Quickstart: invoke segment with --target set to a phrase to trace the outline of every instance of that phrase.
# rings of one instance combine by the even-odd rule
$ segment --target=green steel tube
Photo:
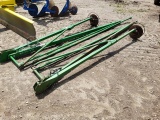
[[[24,54],[20,54],[23,56],[26,52],[28,49],[28,51],[27,55],[29,53],[30,49],[31,48],[26,49],[26,47],[36,44],[37,44],[42,41],[58,34],[59,34],[66,29],[70,29],[73,28],[73,27],[85,22],[91,19],[89,18],[87,18],[84,20],[74,24],[62,29],[52,33],[41,38],[37,39],[33,41],[18,47],[12,49],[6,50],[0,52],[0,61],[1,63],[5,62],[9,60],[9,56],[8,58],[9,54],[17,53],[15,52],[19,51],[23,51],[21,50],[25,48],[26,50],[25,49]],[[76,34],[79,35],[81,34]],[[72,37],[74,37],[73,35]],[[43,47],[42,45],[41,47]],[[36,50],[35,48],[34,50]],[[16,57],[16,54],[15,55]]]
[[[63,42],[68,40],[76,36],[78,36],[84,34],[89,33],[93,31],[94,33],[94,31],[102,28],[113,24],[119,24],[128,20],[132,18],[130,17],[121,21],[112,22],[108,24],[94,28],[90,30],[88,30],[78,33],[74,34],[70,36],[68,36],[59,40],[53,41],[51,44],[61,43],[59,42],[63,41]],[[73,26],[76,26],[82,23],[87,21],[88,19],[85,20],[80,22],[73,25],[70,25],[72,26],[67,28],[73,28]],[[39,57],[34,57],[37,58]],[[61,30],[61,32],[62,32],[62,31]],[[41,55],[40,54],[40,56],[41,56]],[[32,60],[32,59],[31,58],[31,60]]]
[[[40,46],[38,46],[36,47],[30,48],[26,50],[22,50],[19,52],[14,53],[10,55],[10,56],[14,57],[12,56],[16,57],[24,54],[27,54],[33,51],[34,50],[39,50]],[[18,63],[16,61],[15,58],[13,62],[16,64]],[[71,42],[77,41],[78,40],[75,40]],[[32,58],[29,60],[28,61],[32,60]],[[101,30],[103,27],[105,26],[101,27]],[[44,55],[40,55],[38,56],[42,56]],[[18,66],[20,67],[20,63]],[[23,64],[23,63],[22,62],[22,64]]]
[[[65,42],[65,41],[73,39],[74,37],[78,37],[78,38],[83,36],[81,35],[85,35],[90,34],[90,33],[95,31],[96,32],[98,30],[107,26],[109,26],[113,24],[119,23],[120,24],[130,19],[132,19],[132,17],[129,17],[129,18],[119,21],[112,22],[104,25],[100,26],[87,30],[77,33],[73,34],[69,36],[67,36],[59,40],[54,41],[53,44],[58,43],[60,42],[61,44],[61,41]]]
[[[60,33],[65,29],[67,28],[63,28],[63,29],[57,31],[47,35],[41,38],[28,43],[28,44],[23,45],[16,48],[16,50],[20,49],[29,45],[34,45],[32,44],[38,43],[44,40],[56,35]],[[69,29],[69,27],[78,25],[87,21],[91,19],[90,18],[86,18],[86,19],[77,23],[74,24],[76,25],[72,25],[68,27]],[[130,17],[121,21],[115,21],[117,22],[121,22],[121,23],[126,21],[130,19],[132,19],[132,17]],[[68,36],[69,37],[73,37],[76,35],[72,34],[74,35]],[[94,28],[91,30],[96,30],[98,27]],[[104,25],[102,26],[101,26],[98,28],[105,27],[105,25]],[[86,30],[85,32],[90,32],[90,30]],[[116,22],[113,22],[109,24],[115,23]],[[77,33],[78,36],[80,33]]]
[[[41,53],[38,57],[40,58],[35,60],[36,62],[48,57],[58,53],[67,49],[78,44],[79,43],[80,43],[86,40],[99,34],[103,32],[116,26],[120,24],[118,23],[114,23],[116,24],[113,24],[109,26],[107,26],[101,30],[97,31],[95,32],[97,33],[92,33],[83,37],[76,40],[76,42],[73,41],[72,43],[67,43],[67,45],[64,45],[57,48],[46,53],[42,54]],[[47,56],[44,56],[45,55]],[[33,61],[33,58],[32,59]]]
[[[72,70],[79,66],[79,65],[83,63],[94,56],[101,52],[107,48],[111,46],[126,36],[136,30],[134,30],[134,29],[132,30],[117,38],[118,39],[111,40],[105,45],[101,47],[95,51],[89,54],[84,57],[83,57],[76,62],[67,67],[64,66],[65,69],[60,70],[59,72],[54,74],[54,75],[49,78],[42,81],[40,81],[36,82],[34,86],[33,87],[36,93],[37,94],[42,93],[44,91],[53,84],[58,81],[62,78],[68,73]]]
[[[62,31],[61,34],[60,34],[53,40],[46,44],[35,53],[28,59],[24,62],[20,65],[23,66],[28,62],[35,56],[45,48],[53,41],[57,39],[59,37],[66,31],[68,30],[66,29]]]
[[[130,26],[134,24],[135,23],[130,23],[130,24],[118,29],[119,30],[115,31],[115,33],[110,36],[109,35],[106,39],[106,36],[102,37],[100,40],[103,39],[110,40],[111,39],[115,39],[113,38],[121,32],[125,30],[130,27]],[[75,62],[79,59],[81,58],[78,58],[74,60],[66,65],[64,68],[69,66]],[[99,41],[99,40],[98,40],[98,41]]]
[[[83,55],[84,57],[78,61],[77,61],[72,64],[68,63],[71,65],[67,65],[61,68],[63,69],[60,70],[63,70],[59,72],[58,75],[60,75],[60,76],[69,72],[84,62],[96,55],[107,48],[114,44],[120,40],[125,37],[129,34],[135,31],[135,29],[134,29],[130,31],[125,33],[119,37],[112,40],[109,40],[106,45],[102,46],[93,52],[92,52],[89,54],[86,53],[86,55]],[[50,80],[51,80],[55,77],[53,76],[48,79],[45,81]]]
[[[39,81],[35,83],[34,88],[34,89],[37,94],[43,92],[45,90],[54,83],[58,81],[60,79],[65,75],[71,71],[72,70],[79,66],[79,65],[83,63],[94,56],[101,52],[107,48],[111,46],[120,40],[125,37],[129,34],[135,31],[135,29],[131,30],[130,31],[125,33],[117,38],[108,41],[107,44],[103,45],[99,47],[98,46],[93,48],[91,51],[91,52],[85,54],[79,57],[74,60],[72,60],[76,62],[71,62],[72,64],[69,63],[63,67],[62,68],[59,72],[54,74],[49,78],[42,80],[44,81]],[[92,51],[93,50],[95,51]]]
[[[91,19],[92,18],[87,18],[84,20],[79,22],[69,26],[69,27],[64,28],[64,30],[53,40],[49,42],[41,48],[28,59],[24,62],[21,64],[21,68],[22,67],[28,62],[35,56],[45,48],[48,46],[54,41],[58,38],[65,32],[68,30],[70,30],[74,28],[74,27],[79,25]]]
[[[115,26],[120,24],[128,20],[133,18],[132,17],[129,17],[129,18],[120,21],[112,22],[102,26],[100,26],[100,30],[101,28],[108,27],[112,26],[113,27],[112,25],[115,25]],[[58,40],[54,42],[57,42],[61,40]],[[60,48],[63,47],[63,45],[62,46],[60,46]],[[90,35],[91,31],[89,32]],[[82,32],[79,33],[80,35]],[[70,38],[72,35],[71,36],[68,36]],[[66,38],[64,38],[65,40]],[[75,35],[73,34],[73,35]],[[88,31],[88,30],[87,30]],[[96,32],[96,31],[95,31]],[[69,43],[70,44],[70,43]]]
[[[64,74],[66,74],[81,64],[87,60],[91,58],[102,51],[109,47],[120,40],[126,36],[130,33],[134,31],[135,30],[131,30],[131,31],[126,33],[122,36],[121,36],[116,39],[115,39],[108,41],[106,45],[102,46],[98,49],[87,55],[88,54],[82,55],[85,56],[81,59],[77,61],[72,64],[64,66],[63,68],[62,66],[62,71],[60,71],[58,75],[60,75],[60,76]],[[48,81],[53,79],[54,77],[53,76],[51,77],[45,81],[49,80]]]
[[[17,65],[17,63],[15,59],[14,60],[13,62],[16,64],[16,66],[20,66],[18,67],[21,67],[20,64]],[[72,45],[72,44],[69,43],[69,46],[66,46],[67,48],[64,49],[67,49],[68,47]],[[77,42],[73,43],[74,46],[75,44]],[[47,57],[49,56],[49,53],[46,54],[48,54]],[[53,52],[56,54],[56,51]],[[61,50],[59,51],[57,52],[61,52]],[[43,58],[47,58],[45,57],[43,56]],[[117,24],[119,24],[118,22]],[[62,51],[63,50],[64,50],[63,48]],[[21,54],[20,52],[19,54]],[[112,23],[112,25],[113,25],[113,24]],[[110,27],[111,27],[111,26],[110,25]],[[49,62],[49,64],[50,64],[50,63]]]
[[[52,62],[54,62],[58,60],[60,60],[65,57],[69,55],[73,54],[82,50],[87,49],[99,44],[103,44],[101,43],[97,43],[98,42],[116,33],[118,32],[116,31],[121,31],[119,29],[115,31],[110,33],[110,34],[107,35],[103,37],[92,42],[77,49],[71,52],[66,53],[58,56],[54,56],[43,60],[35,63],[34,66],[35,64],[35,66],[39,64],[47,61],[52,60]],[[42,65],[41,68],[43,67]],[[96,42],[97,44],[95,44]]]
[[[33,71],[38,78],[39,80],[43,80],[44,79],[39,73],[36,69],[33,68]]]
[[[29,54],[33,52],[34,51],[36,51],[40,49],[42,47],[40,46],[35,46],[35,47],[24,49],[26,50],[21,50],[20,52],[20,50],[16,52],[9,54],[9,56],[13,56],[15,58],[19,58],[21,56]]]
[[[18,69],[20,66],[20,64],[15,60],[13,56],[9,56],[10,58],[16,66]]]
[[[55,59],[57,61],[58,60],[59,61],[65,57],[67,57],[68,56],[76,53],[90,48],[97,45],[101,44],[103,43],[98,43],[96,44],[90,45],[82,47],[71,52],[66,53],[61,55],[48,58],[38,62],[34,64],[36,66],[41,63],[48,61],[50,61],[49,63],[49,64],[53,62],[55,62]],[[53,60],[51,61],[49,60]],[[48,66],[48,63],[47,64]],[[42,67],[42,66],[41,65],[41,67]]]
[[[49,58],[39,62],[39,64],[43,62],[45,62],[49,60],[53,59],[53,60],[45,64],[40,66],[41,67],[36,68],[37,71],[33,73],[37,74],[37,76],[36,74],[37,78],[40,73],[35,73],[39,71],[37,70],[40,70],[54,63],[55,62],[59,61],[64,58],[66,57],[66,55],[74,54],[74,53],[84,49],[87,48],[93,47],[93,46],[107,43],[109,41],[107,40],[115,37],[113,36],[115,36],[128,28],[132,25],[134,24],[132,23],[130,24],[125,26],[121,28],[120,28],[112,33],[111,32],[108,36],[110,37],[105,36],[88,44],[82,47],[77,49],[72,52],[68,53],[58,56]],[[63,67],[63,69],[67,68],[69,66],[81,58],[82,58],[83,55],[79,57],[68,64],[67,66]],[[107,38],[105,39],[108,39],[99,43],[96,43],[103,39]],[[36,64],[37,66],[37,63]]]
[[[76,39],[75,40],[65,44],[52,50],[51,50],[46,53],[40,54],[37,56],[36,56],[30,60],[34,60],[38,61],[45,58],[58,53],[71,47],[88,39],[97,35],[102,32],[106,30],[106,28],[103,28],[101,31],[101,29],[97,31],[95,32],[97,33],[91,33],[80,38]]]
[[[19,47],[16,49],[20,49],[29,45],[34,45],[32,44],[38,43],[44,40],[56,35],[62,32],[67,29],[71,29],[76,26],[81,24],[91,19],[89,18],[88,18],[84,19],[84,20],[74,24],[67,27],[63,28],[62,29],[52,33],[39,39],[33,41],[29,43]]]
[[[20,57],[30,53],[34,53],[32,52],[36,51],[42,47],[44,46],[36,47],[35,50],[32,46],[30,49],[30,46],[35,44],[35,45],[46,39],[56,35],[62,32],[65,28],[62,29],[57,31],[43,37],[28,43],[18,47],[12,49],[6,50],[0,52],[0,63],[1,63],[5,62],[9,60],[9,57],[7,57],[11,54],[15,54],[13,56],[16,58],[20,58]],[[103,27],[105,27],[105,25],[101,26],[100,26],[92,29],[86,30],[82,32],[73,34],[69,36],[66,36],[66,37],[59,40],[57,40],[54,42],[50,44],[53,45],[57,43],[57,44],[63,42],[63,40],[65,41],[70,39],[74,39],[76,37],[80,37],[84,34],[87,34],[91,32],[92,30],[92,32],[102,28]],[[129,18],[128,18],[124,20],[113,22],[108,24],[116,23],[117,22],[123,22],[128,20],[132,18],[131,17]]]
[[[83,36],[88,33],[89,34],[103,28],[107,26],[106,25],[102,25],[104,26],[100,26],[89,30],[86,30],[82,32],[73,34],[69,36],[67,36],[61,39],[55,41],[51,43],[51,45],[58,44],[65,42],[69,40],[71,40],[75,38],[76,36],[78,38]],[[31,60],[35,59],[41,56],[45,55],[46,54],[42,54],[38,55],[32,58]],[[21,53],[22,56],[22,53],[26,51],[27,50],[23,51]],[[76,38],[74,41],[70,41],[72,42],[76,41]],[[30,50],[27,51],[30,52]],[[18,53],[13,53],[16,54]],[[31,49],[30,47],[29,49]]]
[[[54,36],[61,33],[63,30],[64,32],[64,28],[62,29],[47,35],[43,37],[36,40],[35,40],[23,45],[16,48],[14,49],[18,50],[31,45],[36,44],[42,41]]]
[[[30,47],[24,49],[24,47],[29,46],[34,44],[31,43],[39,43],[34,41],[27,44],[28,45],[21,46],[11,51],[15,51],[9,54],[13,56],[16,58],[30,53],[34,51],[36,51],[40,49],[42,47],[44,47],[42,45],[33,47],[30,48]],[[69,36],[64,37],[64,38],[54,41],[56,42],[51,43],[51,45],[60,43],[65,42],[69,40],[74,39],[76,36],[77,38],[85,34],[93,32],[105,27],[107,26],[105,25],[102,26],[97,27],[87,30],[86,30],[82,32],[76,33]],[[61,30],[56,33],[56,34],[62,32],[62,30]],[[1,59],[3,62],[2,58],[6,58],[4,57],[1,58]]]
[[[112,22],[111,23],[101,26],[100,28],[105,27],[109,26],[108,27],[112,26],[112,28],[115,24],[115,26],[120,24],[130,19],[132,19],[132,17],[130,17],[128,18],[120,21]],[[37,58],[40,56],[45,56],[43,55],[50,53],[48,52],[44,54],[41,54],[41,55],[34,57]],[[60,46],[60,48],[65,46],[62,46],[64,45]],[[55,42],[57,42],[56,40]],[[70,36],[69,35],[69,37],[70,37]],[[66,38],[65,37],[65,39],[66,39]],[[58,39],[58,41],[59,41],[59,40]],[[70,44],[70,43],[69,42],[69,44]],[[68,45],[68,44],[67,43],[67,45]],[[52,52],[52,51],[51,50],[51,52]]]
[[[74,27],[79,25],[85,22],[90,20],[91,18],[90,17],[85,19],[84,20],[74,24],[69,26],[70,27],[65,28],[68,30],[70,30],[74,28]]]
[[[72,52],[62,55],[56,57],[52,59],[45,59],[43,62],[45,62],[49,60],[52,60],[50,61],[49,62],[42,65],[37,68],[36,69],[36,70],[40,70],[50,65],[51,65],[56,62],[60,61],[65,58],[70,56],[73,55],[78,52],[83,51],[96,46],[101,44],[105,44],[109,41],[105,41],[98,43],[88,46],[84,47],[85,48],[78,49]],[[43,63],[41,61],[40,60],[40,63],[37,64]]]
[[[130,24],[125,26],[121,28],[120,28],[117,30],[103,37],[88,44],[83,46],[84,47],[81,47],[73,51],[62,55],[56,56],[51,57],[43,60],[39,62],[36,62],[34,65],[36,66],[41,63],[48,61],[50,62],[44,64],[37,68],[38,69],[36,70],[41,69],[45,67],[54,63],[55,62],[59,61],[64,58],[68,56],[69,55],[73,54],[82,50],[93,47],[93,46],[97,45],[108,42],[106,41],[100,43],[96,43],[106,38],[107,40],[112,38],[120,33],[124,30],[128,28],[132,25],[134,24],[132,23]],[[49,61],[50,60],[52,61]]]
[[[41,61],[39,63],[36,63],[37,66],[39,64],[47,61],[49,61],[49,62],[46,63],[40,66],[38,68],[36,68],[37,70],[43,69],[44,68],[56,62],[61,61],[63,59],[70,56],[78,52],[85,50],[88,48],[88,49],[98,44],[87,46],[86,48],[82,48],[69,53],[67,53],[63,55],[57,56],[53,58],[50,58],[50,59],[45,59],[45,60]],[[50,60],[50,61],[49,60]],[[34,64],[35,65],[35,64]]]

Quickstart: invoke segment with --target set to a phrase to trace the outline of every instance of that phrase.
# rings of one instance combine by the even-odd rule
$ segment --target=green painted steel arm
[[[129,34],[135,31],[135,29],[134,29],[130,31],[125,33],[117,38],[108,41],[107,44],[101,45],[94,48],[92,50],[85,54],[79,57],[78,58],[78,59],[73,60],[74,62],[69,63],[65,66],[63,67],[49,78],[46,79],[42,81],[41,80],[35,83],[34,88],[35,91],[38,95],[38,93],[42,93],[44,91],[50,86],[61,79],[62,78],[68,73],[74,69],[78,66],[94,56],[101,52],[107,48],[111,46]]]
[[[19,58],[19,53],[17,56],[16,54],[17,52],[21,52],[21,56],[23,56],[26,52],[28,54],[31,50],[33,53],[33,50],[36,51],[44,46],[38,47],[38,49],[36,49],[37,47],[35,49],[31,48],[32,47],[26,48],[26,47],[34,45],[36,46],[38,44],[42,41],[43,41],[49,38],[59,34],[61,33],[66,29],[70,29],[76,26],[89,20],[91,19],[89,18],[87,18],[84,20],[69,26],[57,31],[47,35],[41,38],[37,39],[33,41],[18,47],[12,49],[1,51],[0,52],[0,63],[7,62],[9,59],[10,61],[10,59],[9,55],[15,53],[15,56]],[[83,34],[76,33],[78,34],[71,35],[70,38],[72,37],[72,38],[76,36],[76,35],[79,36],[77,35],[81,36]],[[84,32],[85,35],[85,32],[88,33],[90,30]],[[93,31],[97,29],[92,29]],[[21,49],[24,49],[23,52],[22,52],[21,51],[23,50]],[[103,27],[102,25],[101,27]],[[23,55],[22,53],[23,53],[24,53]]]
[[[116,26],[117,25],[119,24],[112,24],[114,25],[107,26],[104,28],[97,31],[93,33],[91,33],[82,37],[79,38],[75,40],[65,44],[57,48],[43,54],[40,54],[38,57],[37,55],[35,60],[36,61],[36,62],[44,59],[51,56],[63,51],[78,44],[91,38],[97,35],[110,29]],[[30,60],[34,60],[35,59],[32,59]]]

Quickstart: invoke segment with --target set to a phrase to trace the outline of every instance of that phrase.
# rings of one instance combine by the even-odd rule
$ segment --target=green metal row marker
[[[114,22],[101,26],[88,30],[78,33],[76,33],[70,36],[65,37],[61,39],[56,39],[60,36],[66,31],[71,29],[78,25],[91,19],[93,17],[91,17],[82,21],[61,30],[52,34],[53,35],[48,35],[48,37],[44,37],[38,40],[29,43],[20,47],[8,51],[2,51],[0,55],[0,62],[3,62],[8,60],[12,60],[12,61],[17,67],[21,69],[25,68],[25,65],[30,62],[33,61],[33,63],[44,59],[48,57],[63,51],[79,43],[89,39],[101,33],[113,28],[130,19],[131,19],[131,17],[124,20]],[[57,49],[51,50],[43,54],[39,54],[40,52],[50,46],[59,44],[64,43],[67,41],[72,41],[68,43],[56,48]],[[48,42],[44,45],[38,45],[37,47],[38,42],[44,40],[44,39],[56,34],[56,36],[58,32],[58,36],[49,42]],[[34,54],[25,61],[20,63],[15,59],[17,59],[25,56],[29,54]]]
[[[93,48],[88,52],[84,54],[83,54],[76,58],[72,61],[61,68],[50,76],[46,78],[43,78],[36,69],[33,70],[37,77],[41,79],[37,82],[36,82],[34,86],[33,86],[36,93],[37,94],[44,92],[46,89],[52,85],[57,82],[67,74],[74,69],[86,61],[90,59],[94,56],[111,46],[113,45],[128,35],[134,39],[136,39],[142,36],[143,32],[143,30],[140,26],[136,25],[133,25],[136,23],[132,23],[120,29],[113,32],[113,35],[111,32],[111,36],[109,35],[107,35],[99,39],[104,39],[104,41],[97,44],[93,45]],[[105,37],[110,36],[107,38]],[[91,42],[90,46],[92,44]],[[130,31],[125,31],[128,30]],[[97,41],[99,41],[98,39]],[[121,34],[123,35],[120,35]],[[89,45],[88,46],[89,48]]]
[[[90,21],[91,26],[93,26],[93,27],[98,25],[98,21],[99,21],[97,16],[93,14],[91,14],[90,17],[87,18],[81,21],[69,26],[57,31],[47,35],[43,37],[28,43],[18,47],[11,49],[5,50],[0,52],[0,63],[3,63],[9,61],[10,59],[9,55],[12,54],[14,54],[13,59],[14,57],[18,58],[24,55],[24,54],[28,54],[39,50],[40,48],[41,50],[44,46],[48,46],[49,44],[47,41],[45,45],[39,45],[40,42],[47,40],[47,39],[52,37],[56,35],[62,34],[65,31],[73,29],[74,27],[79,25],[85,22]],[[105,26],[101,26],[101,27],[94,28],[90,30],[80,33],[74,34],[68,37],[66,37],[67,40],[72,39],[76,37],[79,37],[92,31],[92,32],[97,30],[98,29]],[[50,44],[52,45],[52,43],[50,40]],[[19,63],[18,66],[20,66]],[[52,41],[54,41],[53,39]]]
[[[60,80],[62,78],[71,71],[83,63],[104,50],[113,45],[129,34],[131,38],[136,39],[142,36],[143,35],[143,31],[142,27],[136,24],[136,22],[130,23],[127,24],[120,28],[119,28],[112,32],[81,47],[77,48],[71,52],[61,53],[62,52],[74,46],[79,44],[80,43],[90,39],[104,32],[114,28],[120,25],[124,22],[132,18],[130,17],[128,18],[123,20],[112,22],[111,23],[96,27],[61,38],[59,38],[63,33],[74,28],[75,27],[85,22],[90,21],[91,26],[97,26],[99,21],[98,17],[96,15],[92,14],[87,18],[81,21],[69,26],[57,31],[43,37],[34,41],[30,42],[26,44],[12,49],[6,50],[0,52],[0,63],[3,63],[11,60],[19,69],[23,69],[29,65],[31,65],[28,67],[32,67],[34,74],[38,77],[39,81],[34,84],[34,89],[36,93],[37,94],[41,93],[47,89],[49,87]],[[60,62],[66,60],[66,58],[69,58],[81,53],[85,51],[85,52],[87,52],[82,54],[76,58],[53,73],[46,77],[45,77],[41,75],[41,71],[44,70],[54,64],[58,65]],[[29,58],[19,63],[17,59],[25,58],[23,57],[28,56]],[[52,38],[49,42],[45,42],[48,38]],[[53,38],[50,37],[55,37]],[[53,48],[51,49],[48,48]]]

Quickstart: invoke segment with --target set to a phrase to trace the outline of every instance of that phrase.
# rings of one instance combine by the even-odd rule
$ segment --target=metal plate
[[[1,24],[5,26],[15,32],[28,40],[35,40],[36,38],[36,33],[35,29],[33,25],[33,21],[18,14],[12,11],[7,8],[1,8],[0,6],[0,24]]]

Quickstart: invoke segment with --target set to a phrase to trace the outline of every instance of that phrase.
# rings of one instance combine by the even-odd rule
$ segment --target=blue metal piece
[[[43,7],[39,13],[38,14],[38,9],[36,5],[34,4],[29,5],[29,8],[26,1],[27,0],[24,0],[24,8],[23,6],[24,10],[28,10],[29,14],[34,17],[37,17],[44,16],[46,12],[49,12],[53,14],[57,12],[55,11],[53,11],[49,9],[49,0],[46,0],[46,3]],[[32,2],[35,2],[40,1],[42,0],[32,0]]]
[[[69,8],[70,1],[68,0],[66,0],[66,3],[63,8],[59,15],[59,16],[63,16],[64,15],[68,12]]]
[[[39,13],[38,16],[44,16],[46,11],[47,12],[48,12],[46,8],[47,6],[47,4],[45,4]]]
[[[46,12],[48,12],[52,15],[50,16],[54,16],[55,13],[55,15],[57,14],[58,16],[62,16],[66,15],[67,12],[69,12],[73,15],[74,15],[76,14],[78,10],[77,7],[73,6],[74,7],[69,6],[72,4],[70,4],[70,0],[66,0],[66,3],[63,8],[59,15],[58,14],[59,10],[56,10],[59,8],[55,9],[49,9],[49,0],[46,0],[46,3],[43,7],[39,13],[38,12],[38,6],[37,8],[36,4],[30,4],[28,8],[28,6],[26,0],[24,0],[24,4],[23,8],[24,10],[28,10],[29,14],[34,17],[39,17],[44,16]],[[32,2],[37,3],[35,2],[41,1],[43,0],[32,0]]]
[[[34,4],[30,4],[29,7],[28,13],[32,16],[37,16],[38,14],[38,7]]]
[[[73,15],[74,15],[78,12],[78,8],[75,6],[71,6],[71,4],[69,0],[66,0],[66,3],[59,15],[59,16],[63,16],[68,12],[69,12]]]

